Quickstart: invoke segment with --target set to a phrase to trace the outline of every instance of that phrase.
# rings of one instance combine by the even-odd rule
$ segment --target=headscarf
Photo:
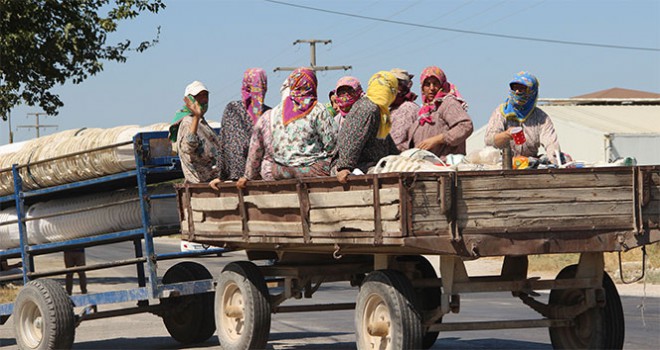
[[[420,125],[423,125],[432,121],[431,114],[433,112],[438,108],[444,98],[449,95],[454,96],[461,104],[465,111],[468,107],[466,102],[454,84],[448,82],[445,74],[438,66],[429,66],[423,70],[420,76],[420,83],[423,89],[425,80],[430,77],[434,77],[438,79],[441,85],[441,87],[433,98],[430,98],[425,95],[422,90],[422,97],[423,105],[418,112]]]
[[[184,117],[192,114],[192,112],[185,104],[180,110],[176,112],[172,120],[168,129],[169,133],[168,137],[172,142],[176,142],[179,128],[180,124]],[[208,109],[208,103],[200,105],[202,113],[205,113]],[[188,98],[188,94],[185,94],[184,97]],[[204,86],[204,91],[208,91]],[[195,99],[192,103],[197,103]],[[186,93],[188,92],[186,89]]]
[[[329,99],[330,101],[325,104],[325,107],[332,117],[334,117],[338,115],[338,111],[334,108],[332,100],[335,95],[335,90],[331,90],[329,93]]]
[[[505,102],[500,107],[501,112],[505,118],[516,120],[522,123],[529,117],[535,108],[538,96],[538,91],[539,83],[536,77],[528,72],[522,71],[517,74],[509,84],[510,86],[515,83],[521,84],[527,87],[527,91],[523,93],[519,94],[511,88],[509,96]]]
[[[304,117],[311,112],[317,102],[317,80],[314,70],[307,68],[298,68],[289,75],[288,82],[290,92],[283,102],[283,124],[286,125],[293,121]]]
[[[344,112],[343,109],[349,109],[359,98],[363,96],[364,92],[358,79],[354,77],[350,76],[346,76],[339,79],[335,88],[336,102],[339,107],[339,112],[341,116],[345,116],[348,112]],[[339,96],[336,92],[343,86],[348,86],[353,89],[353,93],[345,95]]]
[[[368,99],[379,107],[381,114],[381,118],[379,128],[377,134],[377,138],[382,139],[386,138],[390,131],[392,124],[390,114],[389,107],[396,97],[398,85],[398,81],[392,73],[387,71],[379,71],[370,78],[367,89],[366,96]]]
[[[245,71],[242,83],[241,94],[243,105],[250,116],[251,116],[253,123],[256,123],[257,119],[263,114],[263,103],[267,89],[267,77],[265,71],[260,68],[249,68]]]
[[[418,96],[414,93],[410,91],[413,84],[412,79],[414,75],[408,73],[408,71],[399,68],[395,68],[389,71],[393,73],[398,80],[399,86],[397,94],[395,101],[391,104],[390,109],[394,109],[402,104],[407,101],[414,101]]]

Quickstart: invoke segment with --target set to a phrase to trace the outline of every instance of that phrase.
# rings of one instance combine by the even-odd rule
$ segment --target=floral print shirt
[[[272,169],[273,140],[272,137],[270,115],[272,110],[268,110],[258,120],[254,127],[250,141],[249,150],[246,162],[245,177],[249,180],[256,180],[260,178],[264,180],[273,180]]]
[[[218,177],[221,164],[220,151],[220,142],[217,134],[203,118],[199,122],[196,134],[191,133],[191,129],[193,120],[193,116],[186,116],[181,121],[177,135],[177,148],[182,168],[186,181],[193,183],[206,183]]]
[[[362,97],[353,105],[350,111],[346,116],[341,128],[338,139],[337,159],[335,165],[337,171],[346,169],[351,170],[358,168],[363,172],[367,174],[369,168],[373,166],[383,157],[389,155],[400,154],[390,135],[383,139],[378,139],[376,136],[380,125],[381,115],[380,108],[366,97]]]
[[[282,103],[275,107],[271,113],[271,121],[273,144],[273,160],[282,165],[293,167],[310,165],[321,159],[332,157],[335,150],[337,139],[337,127],[333,118],[322,104],[316,103],[311,112],[304,117],[291,121],[284,126],[283,120]]]
[[[224,180],[236,180],[244,175],[250,140],[253,130],[253,122],[252,118],[248,113],[242,101],[232,101],[227,104],[223,114],[219,136],[222,147],[220,149],[220,156],[223,161],[220,171],[220,178]],[[271,107],[262,106],[266,111]]]

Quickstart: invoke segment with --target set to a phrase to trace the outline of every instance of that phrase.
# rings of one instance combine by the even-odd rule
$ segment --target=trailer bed
[[[234,184],[223,184],[219,192],[203,184],[184,184],[176,187],[183,239],[236,249],[314,253],[365,254],[431,254],[476,257],[513,255],[623,251],[660,240],[660,168],[654,167],[614,167],[579,169],[517,170],[465,172],[403,173],[351,176],[348,184],[341,185],[332,177],[270,182],[252,181],[244,191],[239,191]]]

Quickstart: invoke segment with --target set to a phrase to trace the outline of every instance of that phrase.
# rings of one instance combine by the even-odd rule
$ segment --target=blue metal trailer
[[[188,261],[180,262],[169,269],[159,281],[157,270],[157,261],[220,253],[223,249],[212,249],[202,252],[183,252],[159,254],[154,249],[154,237],[179,233],[180,225],[154,226],[149,215],[151,200],[176,196],[173,194],[148,194],[149,185],[183,178],[178,158],[170,152],[163,154],[154,151],[153,144],[168,142],[167,132],[144,132],[136,135],[131,142],[98,148],[25,165],[15,165],[3,171],[12,171],[14,183],[14,194],[0,197],[0,205],[4,208],[15,206],[18,219],[1,225],[18,225],[21,246],[0,252],[0,259],[21,258],[23,266],[22,274],[0,277],[0,282],[22,279],[24,285],[13,303],[0,304],[0,324],[4,324],[13,315],[17,345],[22,349],[61,349],[72,348],[76,327],[81,321],[148,312],[160,315],[172,337],[183,343],[201,342],[211,337],[215,331],[213,304],[214,281],[207,269],[198,263]],[[89,193],[137,187],[142,224],[139,228],[50,243],[29,245],[26,222],[31,220],[44,219],[53,215],[26,218],[26,203],[33,203],[46,199],[59,198],[81,193]],[[22,175],[36,164],[98,152],[114,147],[125,146],[132,143],[137,166],[134,170],[66,184],[31,190],[24,189]],[[34,256],[78,248],[105,245],[129,240],[135,245],[133,258],[90,265],[44,271],[35,269]],[[137,285],[130,289],[69,296],[60,283],[48,277],[76,272],[106,269],[133,264],[136,269]],[[98,305],[137,301],[133,307],[99,311]],[[121,202],[74,211],[79,212],[122,204]],[[75,213],[70,210],[54,214],[65,215]],[[74,307],[83,310],[75,315]]]

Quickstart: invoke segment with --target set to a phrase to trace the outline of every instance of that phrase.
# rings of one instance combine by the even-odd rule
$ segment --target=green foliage
[[[11,108],[21,103],[32,106],[39,105],[47,114],[56,115],[63,103],[58,96],[49,91],[56,85],[71,81],[76,84],[103,70],[103,61],[125,62],[127,50],[141,52],[157,43],[158,35],[152,42],[143,42],[135,47],[131,47],[131,41],[127,39],[114,45],[106,44],[108,34],[117,31],[118,21],[135,18],[142,12],[157,13],[166,6],[159,0],[0,0],[0,114],[4,119]],[[105,16],[100,15],[106,10]]]

